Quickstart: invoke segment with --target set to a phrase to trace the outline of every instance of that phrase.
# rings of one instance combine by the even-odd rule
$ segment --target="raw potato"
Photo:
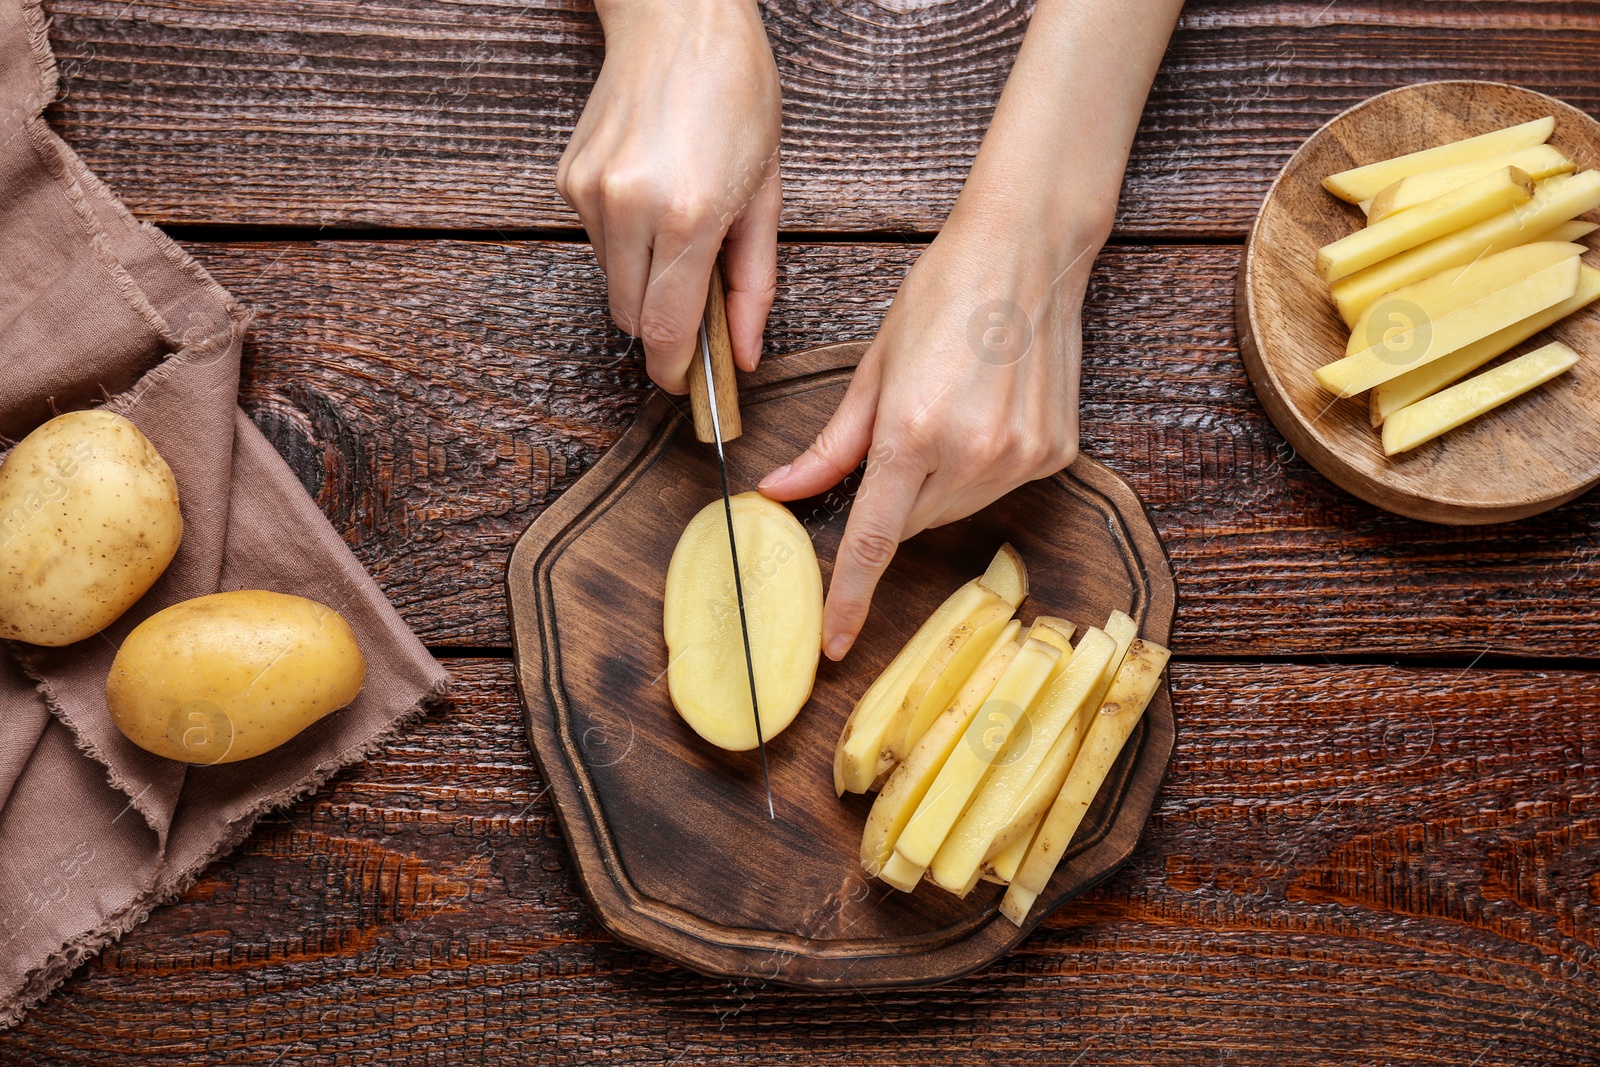
[[[897,839],[974,714],[985,701],[1022,646],[1017,637],[1022,627],[1019,621],[1012,620],[966,681],[960,692],[923,735],[907,759],[894,768],[869,813],[863,835],[861,862],[868,875],[877,876],[888,862]]]
[[[1001,912],[1019,927],[1055,869],[1132,732],[1158,688],[1169,653],[1161,646],[1135,639],[1104,702],[1095,716],[1083,746],[1060,792],[1040,826],[1001,903]]]
[[[1025,600],[1029,589],[1026,567],[1019,553],[1010,543],[1003,543],[983,575],[979,579],[980,583],[1000,597],[1015,609]]]
[[[1555,130],[1554,116],[1541,119],[1334,174],[1324,179],[1322,184],[1330,193],[1353,204],[1371,200],[1388,185],[1416,174],[1469,163],[1544,143]]]
[[[42,425],[17,444],[0,469],[0,637],[59,647],[88,638],[112,624],[150,589],[177,553],[183,530],[176,483],[171,470],[145,435],[128,419],[106,411],[94,410],[63,414]]]
[[[889,730],[896,722],[909,690],[926,664],[957,629],[991,608],[996,601],[1015,609],[1027,591],[1026,575],[1012,569],[1022,564],[1008,544],[1002,547],[985,575],[1006,574],[1004,595],[991,590],[978,578],[959,588],[927,619],[863,695],[846,722],[834,752],[834,782],[836,794],[867,791],[893,768],[896,758],[890,746]]]
[[[885,732],[885,743],[892,758],[897,762],[905,758],[930,724],[944,708],[1011,618],[1013,607],[998,599],[972,616],[942,639],[907,688],[905,696]]]
[[[1346,277],[1392,256],[1503,212],[1529,200],[1534,192],[1534,182],[1524,171],[1508,167],[1393,217],[1358,230],[1318,250],[1318,267],[1330,283]]]
[[[1014,729],[1021,723],[1048,681],[1062,653],[1051,644],[1031,638],[1024,642],[1023,647],[965,730],[895,844],[895,852],[917,870],[925,869],[981,784],[996,765]]]
[[[1600,206],[1600,171],[1587,171],[1579,174],[1556,177],[1540,183],[1532,200],[1516,208],[1407,251],[1333,284],[1332,296],[1347,325],[1354,326],[1363,312],[1383,294],[1526,243],[1555,239],[1553,231],[1582,213]]]
[[[1578,354],[1564,344],[1554,342],[1392,413],[1383,425],[1383,442],[1385,453],[1391,455],[1414,448],[1490,411],[1563,373],[1577,362]]]
[[[1067,725],[1086,713],[1086,705],[1096,693],[1116,651],[1116,640],[1099,628],[1090,628],[1069,656],[1063,655],[1061,669],[1029,714],[1030,730],[1024,735],[1015,736],[996,762],[996,767],[956,825],[950,831],[927,869],[931,881],[960,896],[965,896],[977,881],[982,863],[997,832],[1007,823],[1039,766]]]
[[[1411,326],[1362,351],[1316,370],[1316,377],[1322,385],[1342,397],[1353,396],[1483,338],[1576,294],[1580,264],[1577,255],[1499,290],[1474,303],[1434,317],[1423,308],[1424,323]],[[1426,337],[1419,331],[1426,325]]]
[[[1369,225],[1464,186],[1477,179],[1509,166],[1525,172],[1536,182],[1575,169],[1575,162],[1562,151],[1548,144],[1541,144],[1513,152],[1466,164],[1430,171],[1404,178],[1386,187],[1373,198],[1367,209]]]
[[[987,860],[992,860],[1012,846],[1021,835],[1031,835],[1059,792],[1079,751],[1093,714],[1082,714],[1072,718],[1052,745],[1005,824],[995,835],[988,848]],[[1116,643],[1113,652],[1085,707],[1097,709],[1103,701],[1137,633],[1137,626],[1128,615],[1117,610],[1108,620],[1104,630]]]
[[[336,611],[308,599],[268,591],[235,591],[200,597],[171,606],[145,620],[129,634],[116,655],[106,685],[107,704],[114,723],[133,743],[159,756],[195,764],[229,763],[258,756],[288,741],[311,724],[355,700],[365,678],[365,662],[352,629]]]
[[[717,499],[689,520],[668,566],[663,607],[669,693],[675,708],[692,729],[709,743],[734,752],[755,749],[758,743],[723,504]],[[808,534],[787,508],[752,491],[731,498],[763,739],[772,740],[791,723],[811,693],[820,654],[823,595],[820,569]]]
[[[1584,265],[1580,267],[1579,289],[1572,297],[1446,356],[1397,377],[1374,388],[1371,393],[1371,418],[1373,427],[1380,426],[1389,415],[1428,396],[1449,385],[1547,327],[1600,298],[1600,270]]]

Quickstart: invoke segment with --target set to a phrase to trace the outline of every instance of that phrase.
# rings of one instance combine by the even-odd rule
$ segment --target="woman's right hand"
[[[602,69],[556,172],[559,192],[579,214],[607,278],[612,316],[622,330],[643,340],[649,377],[669,393],[687,392],[687,369],[695,352],[711,269],[719,250],[723,252],[729,328],[737,365],[751,371],[759,359],[762,334],[776,287],[776,244],[781,195],[779,175],[780,99],[776,68],[755,0],[598,0],[607,46]]]

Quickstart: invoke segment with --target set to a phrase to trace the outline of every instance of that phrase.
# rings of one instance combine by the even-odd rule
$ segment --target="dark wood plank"
[[[585,4],[332,0],[284,5],[258,0],[50,0],[67,97],[50,112],[65,136],[140,214],[163,223],[332,226],[572,227],[577,221],[552,188],[555,163],[588,93],[602,53],[597,23]],[[1271,178],[1299,142],[1335,113],[1382,89],[1434,78],[1475,77],[1519,83],[1600,111],[1600,18],[1591,5],[1507,2],[1197,0],[1190,4],[1156,85],[1132,156],[1119,228],[1125,235],[1241,237]],[[934,230],[952,204],[999,95],[1025,24],[1027,4],[1001,0],[970,4],[880,4],[870,0],[787,0],[763,6],[785,90],[785,227],[793,231]]]
[[[557,243],[341,243],[192,245],[206,267],[259,313],[247,351],[243,401],[413,626],[433,645],[507,646],[503,584],[506,556],[519,533],[621,434],[645,393],[646,378],[626,339],[607,325],[601,279],[586,246]],[[1600,593],[1600,500],[1593,495],[1531,520],[1467,531],[1398,519],[1337,490],[1296,457],[1266,421],[1236,353],[1231,304],[1238,252],[1230,247],[1112,248],[1095,270],[1087,316],[1082,445],[1127,478],[1150,508],[1173,562],[1180,589],[1174,648],[1181,653],[1226,655],[1519,653],[1594,656],[1587,618]],[[783,353],[830,341],[869,338],[916,246],[786,245],[768,347]]]
[[[705,980],[606,938],[579,894],[549,801],[528,757],[508,662],[455,661],[463,700],[266,825],[183,896],[88,965],[18,1027],[0,1034],[0,1059],[16,1067],[51,1064],[610,1063],[981,1064],[1038,1060],[1136,1064],[1286,1063],[1593,1064],[1600,1017],[1600,912],[1593,880],[1600,858],[1600,675],[1581,673],[1174,665],[1180,747],[1154,819],[1128,867],[1047,922],[1012,955],[974,976],[935,990],[900,993],[786,993],[761,983]]]

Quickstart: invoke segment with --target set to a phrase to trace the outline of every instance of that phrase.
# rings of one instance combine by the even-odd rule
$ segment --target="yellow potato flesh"
[[[895,851],[916,868],[927,868],[948,832],[998,760],[1012,734],[1048,681],[1061,653],[1051,645],[1030,638],[1023,647],[954,746],[895,845]]]
[[[131,632],[116,655],[106,683],[106,700],[113,722],[133,743],[159,756],[195,764],[229,763],[258,756],[280,745],[320,719],[354,701],[365,677],[365,662],[352,629],[337,611],[310,600],[271,591],[225,592],[181,602],[150,617]]]
[[[979,611],[943,639],[907,689],[905,698],[886,731],[886,743],[894,760],[903,760],[937,715],[941,712],[1011,618],[1012,606],[1001,601]]]
[[[1169,653],[1159,646],[1135,639],[1103,703],[1094,716],[1082,748],[1060,792],[1040,826],[1001,903],[1001,912],[1019,927],[1050,878],[1132,732],[1158,688]]]
[[[1113,652],[1085,705],[1086,713],[1073,716],[1053,742],[1005,824],[994,836],[988,847],[986,859],[992,859],[1015,843],[1019,836],[1029,834],[1048,809],[1061,788],[1080,747],[1092,717],[1086,710],[1098,708],[1105,697],[1137,633],[1137,624],[1125,613],[1116,610],[1109,618],[1104,629],[1114,643]]]
[[[1525,203],[1533,195],[1534,183],[1525,172],[1509,167],[1480,178],[1462,187],[1380,222],[1370,225],[1319,249],[1317,263],[1327,281],[1332,282],[1349,276],[1382,260]]]
[[[1576,294],[1580,264],[1576,255],[1561,263],[1499,289],[1478,301],[1434,317],[1423,307],[1421,321],[1399,329],[1367,349],[1317,369],[1316,378],[1326,388],[1342,397],[1350,397],[1453,352]]]
[[[879,777],[891,769],[896,759],[888,743],[888,732],[904,702],[909,688],[940,646],[957,629],[1004,600],[975,579],[960,587],[936,609],[871,685],[850,714],[835,749],[834,780],[836,793],[866,792]]]
[[[1395,291],[1368,308],[1354,328],[1346,346],[1346,355],[1353,355],[1382,341],[1387,331],[1409,325],[1405,320],[1420,311],[1433,319],[1484,299],[1501,289],[1584,253],[1583,245],[1556,242],[1535,242],[1486,257],[1457,269],[1448,270]]]
[[[1578,354],[1564,344],[1554,342],[1452,386],[1391,414],[1383,425],[1383,442],[1385,453],[1391,455],[1417,447],[1484,414],[1565,372],[1578,361]]]
[[[1016,871],[1024,857],[1042,819],[1042,815],[1029,824],[1026,832],[1018,836],[1015,841],[983,864],[985,876],[1004,884],[1009,884],[1015,876]]]
[[[1600,298],[1600,270],[1582,265],[1577,292],[1567,299],[1435,361],[1401,375],[1374,388],[1371,394],[1373,426],[1379,426],[1393,413],[1437,392],[1554,323]]]
[[[1382,190],[1373,198],[1367,210],[1369,225],[1462,187],[1477,179],[1508,167],[1514,167],[1526,173],[1535,181],[1570,172],[1575,168],[1574,160],[1558,149],[1546,143],[1474,162],[1417,174],[1393,183]]]
[[[1077,717],[1087,715],[1086,705],[1100,687],[1116,649],[1116,640],[1098,628],[1088,630],[1063,667],[1028,715],[1028,731],[1016,731],[992,772],[963,815],[947,835],[927,870],[932,881],[948,890],[964,897],[977,881],[982,863],[996,834],[1008,822],[1030,781],[1064,728]]]
[[[669,694],[678,713],[696,733],[714,746],[733,751],[754,749],[758,742],[723,503],[719,499],[704,507],[686,526],[668,566],[663,608]],[[763,739],[769,740],[785,730],[810,696],[820,655],[823,594],[820,570],[809,536],[787,508],[754,492],[733,496],[731,501]]]
[[[1555,121],[1552,116],[1337,173],[1322,180],[1323,187],[1336,196],[1354,204],[1372,199],[1386,187],[1399,180],[1429,171],[1465,164],[1544,143],[1554,131]]]
[[[959,693],[923,735],[905,761],[896,766],[873,804],[865,825],[860,856],[863,868],[871,875],[877,876],[889,861],[895,843],[955,744],[1022,646],[1017,640],[1022,624],[1014,620],[1009,623],[963,685]]]
[[[1518,246],[1553,238],[1552,231],[1581,214],[1600,205],[1600,171],[1588,171],[1579,174],[1560,176],[1541,182],[1531,200],[1511,210],[1409,250],[1332,284],[1332,296],[1346,324],[1354,326],[1368,307],[1386,293]]]
[[[106,411],[78,411],[59,416],[36,429],[14,448],[0,469],[0,637],[59,647],[85,639],[109,626],[148,591],[177,553],[183,529],[175,478],[151,442],[126,418]]]
[[[983,575],[979,579],[984,586],[1007,602],[1014,609],[1019,607],[1028,594],[1028,578],[1025,565],[1020,555],[1012,545],[1005,543],[1000,548]]]

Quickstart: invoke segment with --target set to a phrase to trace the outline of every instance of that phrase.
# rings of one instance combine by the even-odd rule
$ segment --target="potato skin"
[[[85,639],[109,626],[148,591],[175,556],[184,530],[174,474],[148,439],[130,420],[110,412],[93,410],[67,413],[39,426],[14,448],[0,469],[0,637],[48,646],[63,646]]]
[[[365,662],[351,627],[337,612],[312,600],[276,592],[250,590],[220,593],[185,601],[151,616],[131,632],[114,659],[105,690],[112,720],[131,741],[150,752],[173,760],[205,765],[250,759],[282,744],[319,719],[351,703],[364,683]]]

